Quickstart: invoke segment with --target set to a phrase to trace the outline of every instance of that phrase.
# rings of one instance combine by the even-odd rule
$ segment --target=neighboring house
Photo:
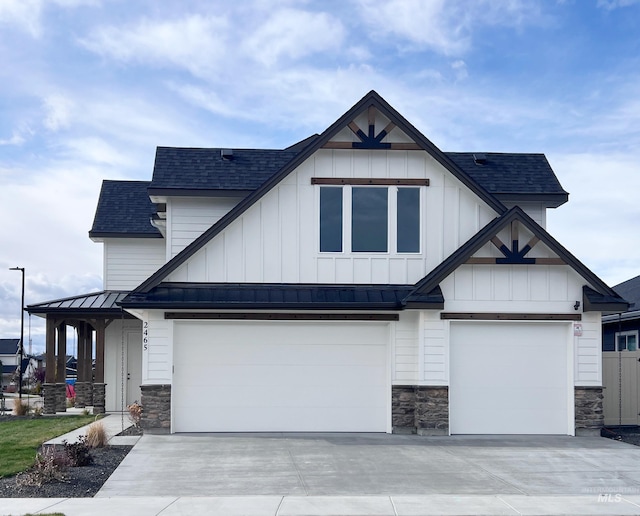
[[[0,361],[2,364],[2,380],[1,384],[4,389],[9,385],[11,380],[14,376],[18,368],[19,360],[19,350],[20,338],[5,338],[0,340]]]
[[[170,432],[295,431],[416,432],[430,434],[573,434],[595,430],[602,425],[601,314],[627,310],[627,303],[545,231],[547,210],[564,204],[568,199],[543,154],[442,152],[374,91],[368,94],[321,134],[282,150],[158,147],[151,181],[104,181],[90,237],[104,246],[104,291],[28,306],[28,312],[47,317],[47,363],[63,358],[66,348],[66,324],[78,330],[78,375],[76,403],[93,404],[95,410],[122,410],[124,405],[141,399],[144,428]],[[45,413],[58,409],[63,378],[46,369]],[[93,382],[89,374],[92,352],[96,358]]]
[[[603,337],[603,369],[604,403],[605,425],[640,425],[640,351],[639,347],[640,319],[640,275],[613,287],[615,291],[630,303],[628,310],[617,314],[604,316],[602,329]]]

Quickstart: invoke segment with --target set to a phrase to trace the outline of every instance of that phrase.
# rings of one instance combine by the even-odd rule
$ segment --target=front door
[[[122,404],[124,404],[123,410],[126,412],[126,406],[132,404],[134,401],[141,402],[141,391],[140,387],[141,383],[142,354],[141,335],[139,330],[127,331],[125,329],[124,342],[125,350],[118,350],[117,357],[117,383],[115,391],[116,399],[116,410],[119,411]],[[124,396],[121,388],[124,387]]]

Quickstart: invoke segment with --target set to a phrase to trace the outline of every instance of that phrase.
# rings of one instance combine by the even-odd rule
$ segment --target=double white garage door
[[[173,430],[177,432],[343,431],[360,432],[387,432],[390,412],[390,386],[388,360],[389,324],[366,323],[296,322],[247,322],[175,322],[174,335]]]

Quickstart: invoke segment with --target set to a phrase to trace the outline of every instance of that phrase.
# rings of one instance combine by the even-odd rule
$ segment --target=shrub
[[[136,428],[140,427],[140,424],[142,412],[142,407],[136,400],[130,405],[126,405],[129,412],[129,417],[131,421]]]
[[[108,441],[108,436],[106,431],[102,422],[96,421],[90,425],[87,429],[86,438],[86,443],[89,448],[100,448],[106,446]]]
[[[55,480],[60,481],[64,479],[64,473],[70,464],[69,459],[67,454],[54,446],[44,448],[41,453],[36,454],[35,462],[31,469],[24,473],[17,476],[15,481],[19,485],[42,486],[42,484]]]
[[[68,408],[75,407],[75,397],[71,397],[66,399],[66,407]]]
[[[41,417],[43,414],[43,407],[39,406],[35,406],[33,409],[33,416],[36,417]]]
[[[90,452],[90,448],[87,442],[86,436],[81,436],[76,443],[69,443],[63,440],[64,449],[68,459],[70,466],[76,467],[80,467],[89,465],[93,462],[93,458]]]
[[[29,409],[29,405],[25,402],[19,398],[14,398],[13,403],[14,403],[13,408],[13,413],[17,416],[24,416],[28,415]]]

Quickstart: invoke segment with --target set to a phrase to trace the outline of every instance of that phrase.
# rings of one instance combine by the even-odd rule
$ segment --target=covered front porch
[[[56,300],[27,306],[26,311],[31,314],[46,318],[45,380],[42,393],[44,398],[43,414],[53,414],[67,411],[66,395],[67,377],[66,359],[69,350],[67,328],[72,327],[77,335],[77,376],[75,384],[75,408],[93,407],[93,414],[104,413],[106,409],[105,354],[105,337],[107,327],[115,320],[134,319],[131,315],[121,309],[118,303],[128,293],[121,291],[105,291]]]

